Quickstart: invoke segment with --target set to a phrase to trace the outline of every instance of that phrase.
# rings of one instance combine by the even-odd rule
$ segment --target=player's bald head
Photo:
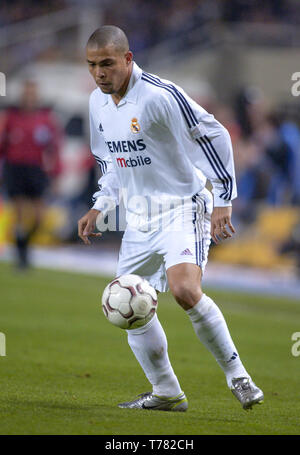
[[[129,49],[129,45],[128,40],[124,32],[118,27],[110,25],[105,25],[95,30],[88,40],[87,44],[87,48],[96,48],[98,49],[113,46],[115,50],[122,53],[126,53]]]

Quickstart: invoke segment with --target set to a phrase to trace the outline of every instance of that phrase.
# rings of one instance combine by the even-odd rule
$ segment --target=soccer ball
[[[105,315],[112,324],[123,329],[132,329],[140,327],[146,324],[155,314],[157,307],[157,294],[154,288],[148,282],[148,281],[137,275],[132,274],[128,274],[117,277],[108,284],[104,290],[102,297],[102,308]]]

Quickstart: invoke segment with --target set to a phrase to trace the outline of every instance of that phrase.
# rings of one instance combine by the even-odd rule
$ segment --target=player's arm
[[[214,206],[211,218],[211,236],[215,243],[231,237],[236,232],[231,222],[232,210],[232,201],[237,195],[233,153],[231,139],[227,130],[211,116],[206,113],[204,121],[198,123],[192,132],[192,136],[201,151],[200,155],[196,161],[196,165],[211,183],[214,203]]]
[[[78,235],[83,241],[86,245],[90,244],[91,243],[89,239],[90,235],[92,237],[100,237],[102,234],[98,232],[94,232],[96,227],[96,222],[97,218],[100,214],[100,210],[90,209],[78,222]]]
[[[201,154],[195,166],[199,167],[205,176],[211,183],[214,202],[214,206],[211,218],[211,236],[215,243],[225,239],[230,238],[235,231],[231,221],[232,209],[232,201],[237,195],[232,146],[230,137],[228,131],[212,117],[211,121],[207,120],[208,121],[200,125],[200,132],[196,126],[193,137],[201,150]]]
[[[104,140],[99,131],[97,123],[93,114],[93,109],[92,96],[90,99],[90,139],[91,151],[100,168],[102,175],[98,182],[99,189],[93,196],[93,206],[78,222],[78,236],[83,240],[85,244],[90,244],[89,237],[100,237],[101,233],[94,232],[96,227],[96,220],[99,215],[105,216],[107,212],[118,205],[120,195],[119,182],[111,159],[106,148]]]
[[[223,240],[224,239],[231,237],[234,232],[235,234],[235,229],[231,222],[232,208],[231,206],[224,207],[220,207],[214,206],[211,218],[211,235],[215,243],[219,243],[219,238]]]
[[[227,130],[200,106],[196,103],[182,91],[172,91],[164,102],[165,118],[168,126],[178,138],[178,141],[191,142],[191,147],[186,147],[186,152],[194,166],[199,169],[206,178],[210,180],[213,188],[214,208],[211,220],[211,234],[213,239],[217,244],[218,238],[223,239],[230,238],[235,231],[231,222],[232,204],[231,202],[237,195],[231,139]]]
[[[97,163],[99,164],[102,175],[98,181],[99,190],[93,195],[93,206],[78,222],[78,236],[83,240],[85,244],[90,244],[89,237],[99,237],[103,234],[95,231],[96,227],[96,223],[98,216],[105,216],[107,212],[115,208],[119,201],[119,185],[111,160],[107,159],[101,159],[96,155],[94,155]]]

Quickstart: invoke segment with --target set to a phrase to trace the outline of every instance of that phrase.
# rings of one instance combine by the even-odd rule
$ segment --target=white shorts
[[[148,280],[151,285],[157,290],[161,292],[165,292],[169,289],[166,272],[169,267],[182,263],[192,263],[201,267],[203,274],[207,262],[209,246],[211,241],[210,230],[210,223],[213,204],[211,193],[205,189],[191,198],[191,203],[185,210],[185,216],[177,215],[182,217],[176,225],[181,227],[175,230],[169,229],[166,225],[164,229],[144,232],[127,227],[124,233],[120,250],[117,272],[117,276],[125,274],[136,274],[141,276]]]

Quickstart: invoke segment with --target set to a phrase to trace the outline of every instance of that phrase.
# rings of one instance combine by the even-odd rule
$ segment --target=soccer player
[[[201,282],[206,263],[211,238],[217,243],[232,236],[234,228],[231,222],[232,199],[236,197],[236,189],[231,141],[227,130],[212,116],[190,98],[182,89],[171,82],[143,71],[134,61],[126,36],[122,30],[114,26],[102,26],[90,36],[86,49],[88,68],[98,87],[91,94],[90,105],[91,149],[103,173],[94,206],[78,221],[78,234],[85,244],[90,244],[89,238],[101,235],[95,232],[96,220],[100,213],[105,216],[108,198],[119,204],[119,190],[126,194],[124,200],[127,224],[120,251],[117,275],[133,273],[145,277],[159,293],[169,290],[190,319],[197,336],[212,354],[224,372],[228,386],[246,410],[263,401],[263,393],[254,383],[241,361],[222,314],[215,302],[201,290]],[[118,404],[122,408],[137,408],[172,411],[187,411],[187,399],[173,370],[168,355],[166,336],[156,314],[149,323],[140,328],[128,330],[128,343],[152,386],[151,392],[143,393],[131,401]],[[213,196],[205,187],[207,178],[211,183]]]

